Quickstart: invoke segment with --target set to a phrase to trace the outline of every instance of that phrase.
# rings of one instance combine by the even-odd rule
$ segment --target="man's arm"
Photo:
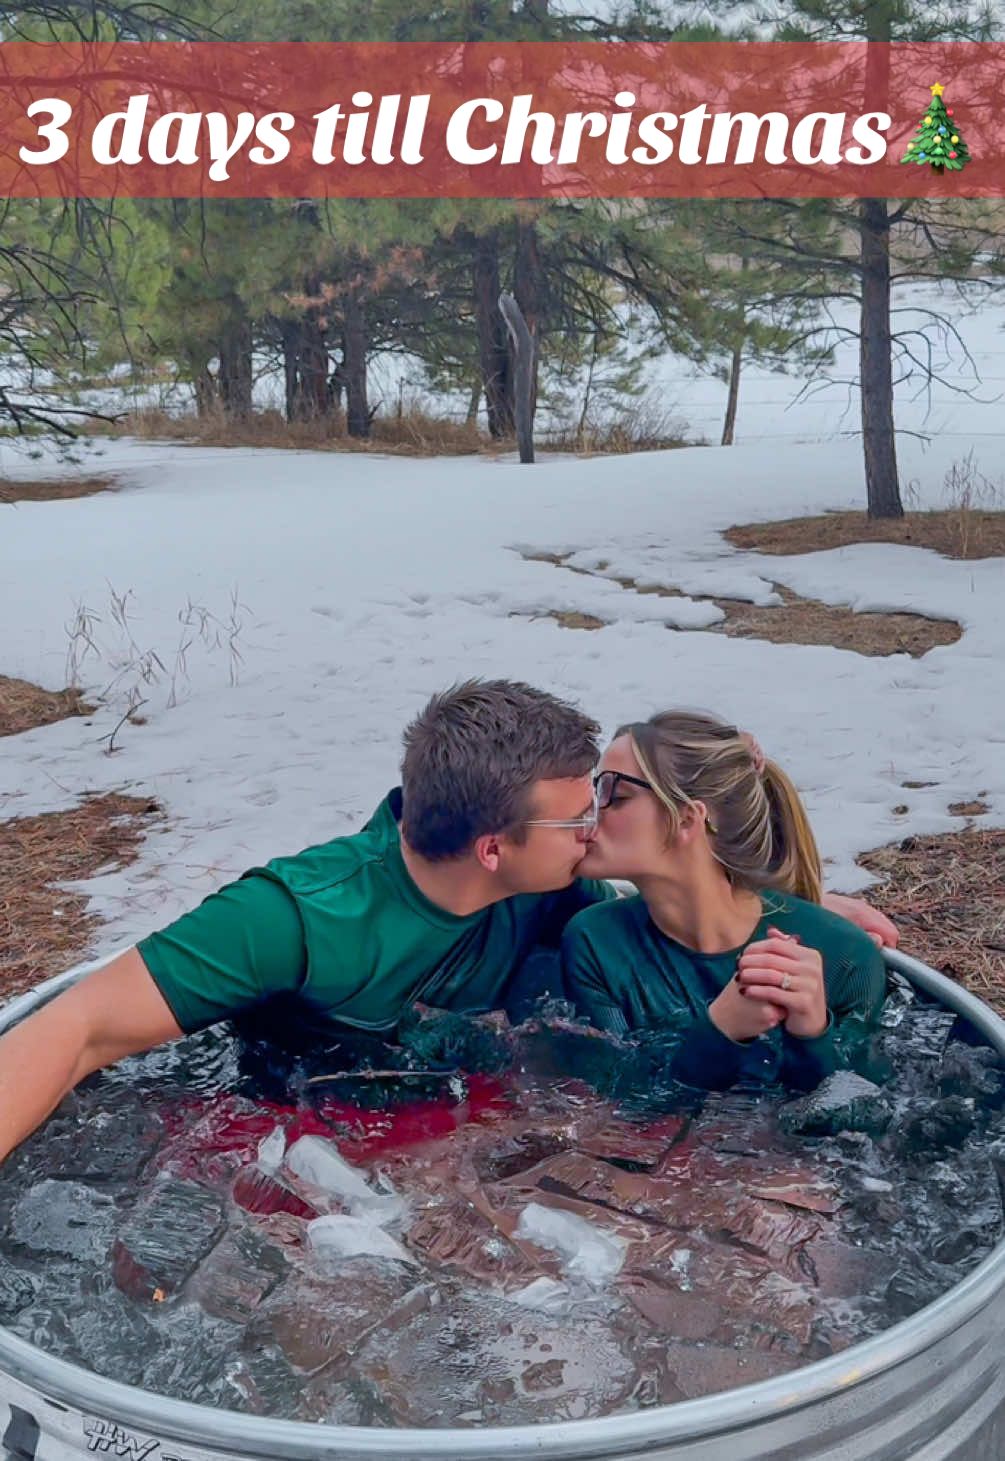
[[[862,899],[835,893],[824,893],[821,900],[822,906],[862,929],[876,945],[897,948],[899,939],[898,930],[889,918]]]
[[[77,1084],[89,1074],[117,1060],[179,1037],[183,1033],[137,950],[132,948],[103,968],[88,975],[0,1038],[0,1161],[33,1132]]]

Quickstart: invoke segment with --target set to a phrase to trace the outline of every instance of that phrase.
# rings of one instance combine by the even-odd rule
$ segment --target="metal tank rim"
[[[777,1378],[690,1401],[596,1419],[477,1429],[378,1429],[267,1419],[172,1399],[105,1378],[52,1356],[0,1328],[0,1371],[45,1395],[49,1400],[180,1444],[201,1445],[273,1461],[321,1461],[325,1458],[407,1458],[411,1461],[478,1461],[488,1457],[586,1458],[643,1453],[657,1446],[710,1438],[796,1412],[857,1386],[924,1353],[976,1315],[1005,1287],[1005,1239],[963,1280],[920,1312],[850,1349]],[[884,950],[885,963],[925,992],[967,1018],[1005,1058],[1005,1022],[983,1002],[925,964],[897,951]],[[79,978],[111,961],[113,954],[58,975],[0,1008],[0,1032]]]

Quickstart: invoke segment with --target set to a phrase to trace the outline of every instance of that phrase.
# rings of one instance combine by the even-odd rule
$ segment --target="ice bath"
[[[449,1070],[303,1074],[295,1103],[254,1097],[235,1040],[210,1031],[91,1079],[5,1167],[0,1192],[6,1236],[0,1256],[0,1311],[5,1328],[51,1355],[153,1393],[256,1417],[358,1427],[478,1429],[627,1416],[784,1376],[882,1333],[950,1290],[991,1252],[1003,1229],[994,1144],[1005,1132],[1002,1064],[969,1023],[898,982],[863,1076],[841,1072],[810,1098],[750,1090],[700,1098],[630,1078],[631,1054],[572,1026],[472,1027],[469,1049],[490,1073]]]

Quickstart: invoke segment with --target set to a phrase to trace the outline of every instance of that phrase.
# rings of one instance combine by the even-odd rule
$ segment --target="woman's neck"
[[[661,931],[685,946],[699,952],[710,953],[725,952],[743,945],[754,933],[763,911],[761,901],[756,893],[733,887],[716,864],[711,868],[698,868],[670,877],[659,875],[637,877],[635,881],[652,920]]]

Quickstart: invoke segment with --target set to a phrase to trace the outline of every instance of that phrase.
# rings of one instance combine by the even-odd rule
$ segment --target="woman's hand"
[[[732,978],[726,987],[708,1007],[709,1018],[719,1031],[735,1042],[746,1042],[755,1039],[780,1024],[786,1018],[786,1011],[776,1003],[757,1000],[744,994],[736,978]]]
[[[818,1037],[826,1031],[829,1021],[821,955],[817,950],[803,946],[794,936],[785,934],[773,927],[768,929],[769,938],[747,945],[738,963],[737,983],[745,999],[758,1005],[769,1002],[779,1008],[786,1030],[794,1036],[805,1039]]]

